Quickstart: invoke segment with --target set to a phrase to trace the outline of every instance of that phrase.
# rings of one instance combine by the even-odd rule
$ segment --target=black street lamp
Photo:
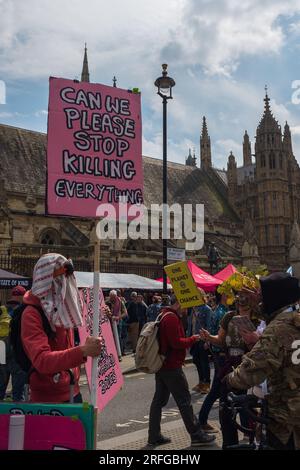
[[[168,64],[162,64],[162,76],[156,79],[154,84],[158,89],[157,94],[162,97],[163,107],[163,209],[162,219],[163,221],[163,266],[167,266],[167,240],[166,236],[167,222],[167,101],[172,98],[172,89],[175,85],[175,81],[170,77],[169,78],[167,70]],[[167,276],[163,268],[163,293],[167,295]]]

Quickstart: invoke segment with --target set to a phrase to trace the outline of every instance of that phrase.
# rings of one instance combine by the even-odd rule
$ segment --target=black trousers
[[[220,399],[219,418],[222,433],[223,443],[223,451],[228,446],[236,445],[239,443],[238,432],[233,420],[233,416],[230,407],[226,406],[228,402],[227,398],[229,391],[226,386],[226,383],[222,382],[221,387]],[[249,419],[245,414],[241,412],[240,415],[240,420],[243,427],[249,428],[250,424]],[[248,390],[235,390],[235,394],[240,395],[246,394]]]
[[[196,366],[198,372],[199,380],[199,384],[201,383],[210,384],[210,373],[209,354],[209,350],[204,349],[203,344],[200,343],[202,342],[196,342],[198,343],[194,344],[190,351],[193,358],[193,362]]]
[[[188,383],[182,368],[175,369],[161,370],[155,374],[156,386],[155,394],[150,408],[149,431],[149,442],[155,442],[160,435],[161,431],[160,427],[162,408],[167,405],[171,393],[178,407],[187,431],[191,435],[197,433],[198,429],[198,423],[194,415],[191,400]]]

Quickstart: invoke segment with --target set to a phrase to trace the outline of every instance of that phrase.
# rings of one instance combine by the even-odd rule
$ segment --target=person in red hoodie
[[[186,338],[181,320],[187,315],[187,309],[182,309],[174,294],[171,297],[171,307],[165,307],[162,311],[162,317],[159,327],[159,337],[160,351],[166,358],[161,369],[155,374],[156,386],[155,394],[151,405],[150,412],[148,438],[148,447],[154,447],[169,443],[170,439],[163,436],[160,428],[162,408],[167,404],[171,393],[176,402],[187,431],[191,437],[191,446],[198,446],[209,445],[215,440],[215,436],[209,435],[202,431],[194,415],[191,400],[188,383],[185,375],[182,369],[184,363],[187,350],[200,339],[199,334]]]
[[[79,388],[80,365],[85,362],[88,356],[95,357],[101,354],[101,338],[88,337],[84,345],[74,346],[74,339],[73,328],[82,324],[80,299],[71,263],[61,255],[55,254],[48,254],[41,257],[34,268],[32,289],[24,295],[23,302],[28,305],[22,314],[21,335],[24,350],[32,364],[32,372],[30,376],[30,398],[31,402],[61,403],[70,401],[70,371],[74,374],[75,381],[73,402],[78,403],[82,400]],[[52,335],[47,335],[43,326],[42,315],[36,307],[42,308],[52,330]]]

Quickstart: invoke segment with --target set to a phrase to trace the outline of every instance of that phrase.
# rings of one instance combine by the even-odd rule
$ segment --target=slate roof
[[[237,172],[238,184],[239,185],[243,184],[244,180],[247,178],[254,181],[255,170],[256,166],[255,163],[252,163],[252,164],[237,168]]]
[[[45,193],[46,157],[46,134],[38,132],[0,124],[0,178],[5,180],[5,188],[9,190],[43,197]],[[169,203],[205,203],[205,216],[216,219],[220,218],[234,222],[239,221],[228,203],[217,190],[211,181],[201,169],[176,163],[168,162],[168,197]],[[144,193],[146,205],[162,202],[162,160],[143,156],[145,192]]]

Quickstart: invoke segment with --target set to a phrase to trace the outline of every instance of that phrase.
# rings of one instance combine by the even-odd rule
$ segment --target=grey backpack
[[[162,366],[165,358],[159,351],[159,347],[158,334],[160,321],[173,312],[168,312],[164,314],[165,315],[160,314],[155,321],[150,322],[146,323],[142,329],[137,343],[135,357],[135,364],[137,369],[143,372],[151,374],[158,372]]]

